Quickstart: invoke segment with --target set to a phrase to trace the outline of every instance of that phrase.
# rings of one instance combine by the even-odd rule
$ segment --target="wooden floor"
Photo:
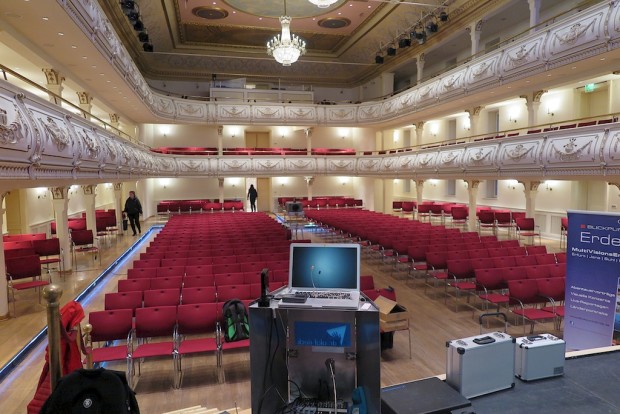
[[[377,287],[395,287],[398,301],[408,309],[410,314],[413,357],[409,359],[407,331],[395,333],[393,349],[382,351],[381,384],[385,386],[445,373],[445,344],[447,340],[479,334],[478,312],[466,306],[463,298],[457,312],[452,297],[444,304],[443,288],[424,290],[423,279],[408,279],[405,273],[391,273],[389,268],[376,261],[363,258],[362,274],[373,274]],[[250,407],[250,366],[248,352],[226,354],[221,371],[216,368],[215,359],[211,355],[183,358],[184,375],[182,389],[172,388],[172,364],[170,360],[155,361],[150,360],[142,364],[142,373],[135,388],[142,413],[161,413],[193,406],[246,409]],[[18,295],[17,317],[0,323],[0,362],[3,366],[22,346],[44,327],[46,317],[44,307],[37,304],[36,294],[23,292]],[[42,343],[0,386],[0,405],[2,413],[26,413],[25,407],[32,398],[43,363],[45,343]],[[71,300],[125,250],[139,240],[131,236],[120,236],[103,250],[101,268],[87,256],[78,257],[79,270],[62,277],[53,272],[53,279],[63,287],[62,304]],[[102,310],[104,293],[116,291],[117,280],[126,277],[126,271],[131,265],[132,257],[121,268],[97,287],[95,293],[83,304],[85,311]],[[555,332],[551,323],[536,327],[539,332],[550,332],[560,336],[562,332]],[[151,234],[140,240],[144,242],[135,254],[143,251],[155,234]],[[509,333],[520,337],[523,332],[522,326],[510,326]],[[484,330],[503,330],[503,325],[496,320]],[[550,251],[559,251],[557,241],[544,241]],[[310,235],[316,241],[324,241],[324,234],[317,232]],[[124,364],[108,364],[108,368],[125,370]]]

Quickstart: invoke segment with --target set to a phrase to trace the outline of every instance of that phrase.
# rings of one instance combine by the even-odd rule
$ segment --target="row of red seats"
[[[270,148],[242,147],[228,147],[222,149],[223,155],[242,155],[246,156],[255,155],[307,155],[308,150],[304,148],[280,148],[276,147]],[[150,150],[157,153],[176,155],[218,155],[218,149],[213,147],[157,147]],[[336,148],[313,148],[310,150],[312,155],[356,155],[356,150],[352,148],[346,148],[342,149]]]
[[[181,200],[177,201],[162,201],[157,204],[157,213],[181,213],[204,212],[227,211],[244,211],[244,202],[239,200],[219,202],[206,200]]]
[[[162,248],[159,246],[148,246],[153,248],[144,253],[140,253],[139,260],[154,259],[158,259],[162,260],[169,259],[181,259],[193,257],[199,259],[205,259],[196,264],[214,264],[220,261],[217,257],[222,257],[235,256],[237,261],[242,262],[272,261],[283,260],[288,260],[290,254],[277,247],[240,247],[222,248],[220,249],[215,247],[211,250],[201,250],[189,251],[186,249],[171,250]],[[174,265],[162,261],[163,266]],[[257,248],[264,253],[256,253]],[[287,250],[288,244],[285,248]]]
[[[190,276],[196,276],[201,275],[205,276],[229,274],[245,274],[250,273],[259,274],[263,269],[268,268],[274,274],[278,274],[288,272],[289,265],[288,261],[250,262],[231,267],[226,264],[222,266],[220,265],[200,264],[181,266],[164,266],[148,268],[136,268],[128,269],[127,273],[128,279],[140,278],[163,277]]]
[[[210,267],[212,274],[232,273],[247,272],[252,271],[259,272],[263,269],[272,266],[283,266],[288,262],[284,261],[276,261],[272,262],[255,262],[237,263],[207,264],[203,265],[197,264],[193,265],[165,266],[167,267],[153,265],[150,267],[145,267],[143,271],[146,272],[156,272],[172,271],[169,269],[176,269],[179,271],[184,268],[196,266],[201,266],[203,271],[208,271],[209,267]],[[129,270],[138,270],[142,268],[135,268]],[[143,266],[152,265],[149,263]],[[190,262],[194,264],[199,262]],[[133,274],[128,271],[128,274]]]
[[[252,271],[244,272],[218,274],[204,273],[194,273],[190,272],[185,274],[180,273],[160,274],[144,274],[138,273],[126,279],[122,279],[118,281],[118,291],[143,290],[150,288],[194,287],[202,287],[224,285],[247,285],[259,283],[260,273]],[[279,284],[288,283],[288,269],[276,269],[270,270],[269,277],[270,283]]]
[[[142,307],[134,309],[122,309],[98,311],[89,313],[89,322],[93,328],[91,336],[93,342],[127,341],[124,344],[98,347],[91,347],[90,355],[94,363],[113,361],[127,361],[127,376],[130,386],[134,387],[134,362],[141,364],[144,360],[154,357],[170,357],[174,362],[174,386],[178,388],[181,384],[182,372],[181,358],[187,354],[213,353],[216,357],[216,363],[218,367],[222,365],[222,356],[225,351],[234,349],[249,348],[249,340],[234,342],[226,342],[221,339],[222,310],[220,303],[197,303],[171,306]],[[159,337],[160,341],[146,341]]]
[[[303,208],[314,208],[318,209],[325,208],[336,208],[363,207],[363,200],[350,197],[340,196],[334,196],[332,197],[315,197],[311,200],[308,200],[307,197],[296,198],[290,197],[279,197],[278,200],[279,204],[283,207],[290,201],[295,201],[300,202]]]

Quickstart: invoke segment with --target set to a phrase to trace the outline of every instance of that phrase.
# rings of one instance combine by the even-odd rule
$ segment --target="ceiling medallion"
[[[311,3],[315,5],[319,8],[327,8],[338,1],[339,0],[307,0]]]
[[[193,8],[191,13],[198,17],[209,20],[217,20],[225,18],[229,15],[228,11],[224,9],[218,7],[206,6],[202,6]]]
[[[337,29],[349,26],[352,21],[346,18],[342,18],[338,17],[339,18],[326,18],[322,19],[317,22],[318,26],[329,29]]]

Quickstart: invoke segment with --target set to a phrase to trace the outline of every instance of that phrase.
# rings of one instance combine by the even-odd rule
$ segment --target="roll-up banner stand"
[[[620,214],[616,214],[604,212],[568,211],[567,261],[566,276],[565,320],[564,338],[568,349],[576,350],[602,347],[611,345],[614,337],[614,325],[620,331]]]

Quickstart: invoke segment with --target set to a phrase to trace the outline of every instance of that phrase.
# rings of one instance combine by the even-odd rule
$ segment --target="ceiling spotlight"
[[[127,15],[128,19],[132,22],[138,21],[140,16],[139,13],[136,11],[130,11]]]
[[[400,37],[398,44],[399,48],[405,48],[411,46],[411,39],[408,35],[404,34]]]
[[[438,31],[438,24],[437,19],[434,15],[428,23],[427,22],[426,28],[427,28],[429,32],[434,33]]]
[[[144,25],[142,21],[140,20],[138,20],[134,22],[133,25],[134,30],[139,31],[145,30],[144,29]]]
[[[131,0],[122,0],[124,1],[120,1],[120,5],[123,10],[125,14],[127,14],[135,8],[135,1]]]
[[[143,43],[148,42],[149,42],[149,34],[143,31],[139,33],[138,36],[139,41]]]
[[[390,44],[387,49],[387,55],[390,56],[395,56],[396,54],[396,47],[395,49],[394,44]]]
[[[421,26],[417,26],[412,33],[412,37],[414,37],[418,40],[423,39],[426,37],[426,34],[423,27]]]
[[[444,22],[448,21],[448,13],[444,11],[442,11],[439,13],[439,17],[440,21]]]
[[[377,54],[375,58],[375,63],[378,64],[383,64],[384,62],[384,58],[381,54]]]
[[[147,42],[148,43],[143,43],[143,48],[144,52],[148,52],[150,53],[154,51],[153,45],[152,44]]]

